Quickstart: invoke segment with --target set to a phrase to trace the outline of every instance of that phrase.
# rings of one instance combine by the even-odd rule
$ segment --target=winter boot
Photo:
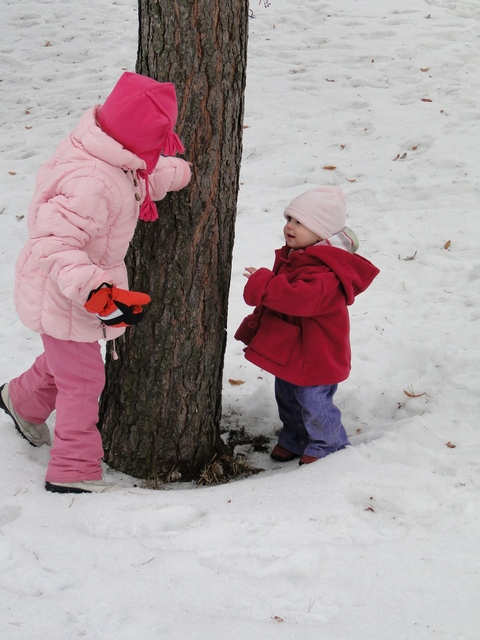
[[[307,455],[302,455],[299,461],[299,465],[310,464],[317,461],[319,458],[313,456]]]
[[[37,424],[29,422],[20,416],[14,409],[8,390],[8,382],[0,387],[0,408],[4,410],[12,419],[17,430],[31,445],[37,447],[46,444],[51,445],[51,440],[48,426],[44,423]]]
[[[277,444],[273,449],[270,456],[273,460],[280,462],[285,462],[290,461],[299,456],[292,452]]]
[[[53,493],[104,493],[117,487],[101,480],[85,480],[87,481],[69,482],[52,482],[46,481],[45,486],[46,490]]]

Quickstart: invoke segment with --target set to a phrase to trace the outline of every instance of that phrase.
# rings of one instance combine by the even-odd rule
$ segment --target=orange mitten
[[[116,288],[112,284],[104,283],[100,287],[91,291],[85,304],[86,310],[97,315],[97,316],[104,324],[109,326],[124,327],[138,324],[144,315],[143,306],[151,302],[150,296],[144,293]]]

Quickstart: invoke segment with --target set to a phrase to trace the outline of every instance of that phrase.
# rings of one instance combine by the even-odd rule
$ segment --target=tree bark
[[[131,289],[149,292],[152,298],[146,317],[138,327],[129,329],[117,345],[119,360],[115,362],[107,350],[107,383],[101,400],[100,425],[107,464],[139,478],[159,480],[174,476],[187,480],[195,478],[216,453],[223,449],[220,433],[222,378],[234,228],[241,156],[248,20],[248,2],[244,0],[139,0],[139,42],[136,72],[175,84],[179,106],[177,129],[186,149],[185,158],[194,164],[191,184],[181,192],[170,194],[158,204],[159,220],[153,223],[139,223],[127,256]]]

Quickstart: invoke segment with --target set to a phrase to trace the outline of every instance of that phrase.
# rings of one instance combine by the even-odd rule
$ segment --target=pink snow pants
[[[98,402],[105,383],[105,372],[99,342],[90,343],[61,340],[42,334],[44,353],[37,358],[31,368],[18,377],[9,382],[8,389],[13,406],[19,415],[31,423],[43,423],[55,408],[56,412],[55,433],[46,478],[50,482],[74,482],[86,480],[98,480],[102,478],[101,460],[103,456],[101,437],[96,425],[98,421]]]

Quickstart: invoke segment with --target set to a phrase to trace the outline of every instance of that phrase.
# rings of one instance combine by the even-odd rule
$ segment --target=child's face
[[[291,248],[296,249],[305,248],[319,242],[322,238],[318,236],[307,228],[304,225],[294,218],[290,216],[286,216],[286,224],[283,229],[286,245]]]

